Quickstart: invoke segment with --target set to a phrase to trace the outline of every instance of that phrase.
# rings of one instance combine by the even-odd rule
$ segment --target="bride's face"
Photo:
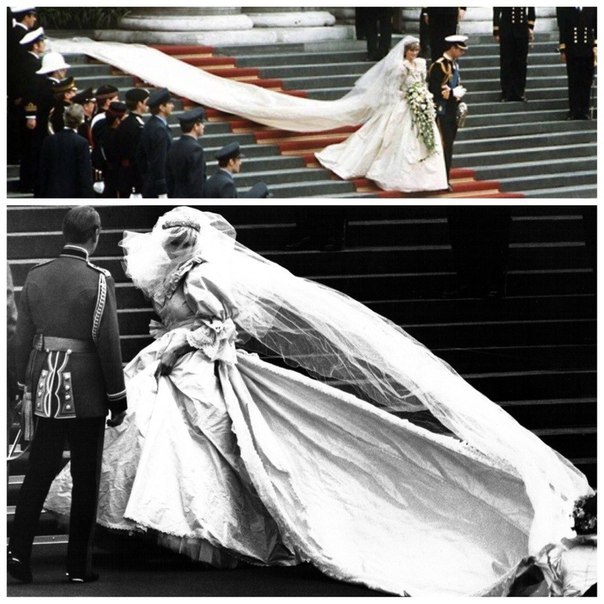
[[[418,55],[420,51],[420,46],[417,44],[412,44],[405,49],[405,59],[409,61],[413,61]]]

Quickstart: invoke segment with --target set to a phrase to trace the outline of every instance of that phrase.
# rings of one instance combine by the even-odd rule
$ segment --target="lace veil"
[[[195,255],[218,265],[232,286],[232,297],[239,312],[233,319],[238,327],[240,345],[259,345],[270,354],[291,365],[302,368],[314,376],[355,394],[364,400],[391,412],[415,413],[428,411],[460,439],[484,457],[485,463],[522,478],[535,512],[530,535],[531,552],[535,553],[546,544],[568,536],[573,503],[577,498],[592,492],[583,474],[570,463],[465,381],[448,365],[392,322],[345,295],[315,282],[295,276],[282,267],[262,257],[235,241],[233,227],[220,216],[181,206],[166,213],[150,233],[127,233],[124,242],[126,271],[136,285],[152,298],[160,294],[166,271]],[[193,232],[192,245],[176,246],[177,252],[165,253],[165,245],[180,239],[186,230]]]

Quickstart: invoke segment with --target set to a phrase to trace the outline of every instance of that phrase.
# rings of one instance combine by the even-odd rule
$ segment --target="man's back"
[[[205,189],[205,198],[234,198],[238,197],[237,191],[234,182],[233,176],[228,171],[219,168],[214,175],[206,182]]]
[[[40,157],[39,168],[39,177],[36,192],[36,197],[52,198],[89,198],[94,197],[91,163],[88,142],[72,130],[66,128],[54,135],[47,137],[44,141]]]
[[[203,149],[199,141],[191,136],[184,135],[173,143],[168,153],[167,167],[169,196],[177,198],[204,198],[204,187],[206,179],[206,172]]]

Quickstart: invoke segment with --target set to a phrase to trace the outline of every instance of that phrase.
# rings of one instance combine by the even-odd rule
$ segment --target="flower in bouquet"
[[[407,89],[407,101],[411,110],[412,121],[420,139],[428,151],[427,157],[434,153],[436,149],[435,130],[434,126],[435,122],[435,110],[433,100],[433,96],[423,82],[417,82]]]

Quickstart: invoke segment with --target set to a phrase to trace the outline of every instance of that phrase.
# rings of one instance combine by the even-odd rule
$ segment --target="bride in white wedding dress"
[[[371,71],[357,84],[371,91],[370,103],[374,110],[363,126],[342,143],[329,146],[315,155],[321,164],[344,179],[364,177],[374,181],[381,189],[408,192],[447,190],[448,186],[442,146],[435,118],[432,97],[426,85],[426,61],[418,56],[420,48],[418,39],[407,35],[393,50],[377,69],[378,73]]]
[[[445,190],[448,186],[440,137],[434,118],[431,96],[425,84],[426,64],[424,59],[417,57],[418,40],[408,35],[393,48],[388,55],[359,78],[350,92],[339,99],[330,101],[301,98],[213,75],[146,46],[94,41],[84,38],[51,40],[52,49],[65,53],[83,53],[137,76],[152,85],[169,88],[173,93],[210,107],[280,129],[301,132],[320,132],[347,126],[363,126],[342,144],[330,146],[317,154],[317,160],[343,178],[364,176],[373,180],[384,189],[408,192]]]
[[[150,298],[161,322],[151,325],[155,339],[126,366],[129,414],[121,426],[106,432],[97,522],[111,529],[151,533],[163,545],[215,566],[230,567],[242,560],[258,564],[294,564],[307,560],[330,576],[396,594],[439,596],[504,594],[521,558],[569,535],[569,516],[576,498],[593,492],[582,473],[485,397],[399,327],[343,294],[292,274],[235,242],[233,228],[219,215],[180,206],[164,214],[150,233],[125,233],[125,268],[136,286]],[[68,467],[56,478],[44,507],[59,514],[69,515],[70,479]],[[243,347],[263,350],[319,379],[273,364],[245,351]],[[430,430],[414,419],[431,414]]]

